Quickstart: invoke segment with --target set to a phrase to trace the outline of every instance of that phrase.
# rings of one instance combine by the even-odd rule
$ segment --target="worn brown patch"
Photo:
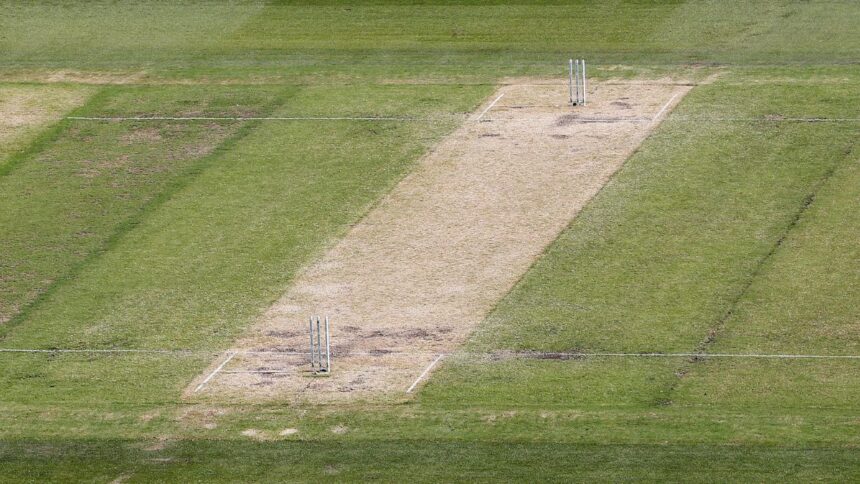
[[[145,73],[141,71],[127,72],[93,72],[67,69],[56,70],[38,69],[36,70],[17,70],[0,74],[0,78],[4,81],[19,82],[60,83],[89,84],[99,85],[108,84],[126,84],[139,82],[145,78]]]
[[[159,417],[161,412],[158,410],[152,410],[154,411],[144,413],[144,414],[140,415],[139,420],[142,422],[149,422],[158,417]]]
[[[486,107],[501,94],[505,95],[482,117],[483,107],[421,160],[417,167],[329,252],[297,277],[292,287],[233,348],[241,352],[208,385],[204,394],[246,400],[329,402],[407,398],[405,391],[439,354],[454,351],[580,210],[590,200],[657,124],[654,115],[668,113],[691,87],[667,83],[591,84],[587,106],[567,106],[567,85],[533,82],[504,86],[485,103]],[[307,318],[311,314],[328,314],[332,319],[333,373],[327,377],[315,377],[309,372]],[[192,389],[219,361],[191,385]]]
[[[161,141],[163,139],[160,128],[154,127],[140,127],[132,130],[122,135],[120,140],[122,143],[127,145],[139,143],[149,143]]]
[[[0,91],[0,165],[10,151],[19,148],[49,122],[57,120],[65,113],[84,102],[89,93],[88,90],[64,87],[28,86],[1,86]]]
[[[181,410],[176,417],[176,421],[180,422],[185,427],[191,429],[196,429],[200,428],[211,429],[217,428],[216,420],[227,413],[226,409],[201,406],[189,406]]]
[[[156,440],[145,445],[142,449],[148,452],[155,452],[163,450],[169,446],[171,442],[171,438],[164,436],[159,436]]]
[[[272,436],[268,432],[256,429],[247,429],[239,433],[243,436],[259,441],[268,441],[272,440]]]

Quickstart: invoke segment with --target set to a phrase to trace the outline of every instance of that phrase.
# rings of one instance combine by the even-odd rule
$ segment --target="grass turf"
[[[698,482],[757,480],[761,478],[760,470],[776,460],[787,464],[771,475],[771,479],[822,480],[844,481],[857,479],[856,456],[850,450],[824,447],[816,449],[699,445],[567,445],[512,442],[435,442],[429,447],[406,439],[364,442],[362,446],[351,443],[324,443],[184,442],[175,446],[170,453],[142,450],[134,441],[88,441],[58,444],[49,441],[19,442],[0,446],[0,460],[8,471],[32,482],[51,480],[79,480],[103,482],[120,478],[129,482],[167,481],[185,480],[192,475],[195,480],[272,482],[317,480],[360,481],[370,480],[432,482],[447,481],[496,482],[501,474],[508,480],[534,480],[538,475],[550,481],[619,481],[635,475],[644,480]],[[253,460],[244,459],[250,455],[257,457]],[[415,468],[423,469],[417,476]]]
[[[186,480],[357,479],[404,480],[578,479],[721,480],[857,479],[856,366],[852,364],[662,360],[628,362],[611,360],[462,362],[443,367],[418,401],[406,405],[290,408],[182,400],[178,394],[195,374],[288,284],[292,273],[330,244],[408,169],[415,157],[457,122],[504,75],[559,75],[571,49],[595,63],[595,77],[677,74],[697,79],[721,69],[719,84],[698,87],[494,314],[471,348],[683,350],[738,351],[807,348],[848,352],[856,343],[853,251],[857,228],[848,210],[855,204],[852,145],[857,125],[720,121],[712,118],[803,116],[856,117],[857,6],[850,2],[616,2],[588,6],[547,2],[511,6],[490,2],[310,6],[300,2],[174,3],[128,2],[122,10],[107,3],[11,4],[0,21],[0,77],[10,80],[140,81],[153,87],[110,88],[100,114],[195,112],[194,100],[211,100],[225,113],[261,92],[273,92],[275,114],[427,115],[438,121],[424,124],[247,124],[175,189],[153,190],[157,206],[126,210],[99,233],[118,234],[76,267],[68,255],[53,259],[58,273],[70,274],[4,332],[3,346],[189,347],[196,353],[178,355],[0,355],[0,438],[4,478],[20,480]],[[4,177],[21,177],[42,153],[81,155],[65,121],[41,137]],[[99,126],[100,154],[121,151],[119,126]],[[47,223],[25,231],[10,217],[0,227],[40,240]],[[44,204],[12,199],[18,213]],[[540,335],[546,321],[556,322],[562,334]],[[51,191],[33,177],[31,188],[43,198]],[[298,86],[249,86],[284,81]],[[608,335],[601,321],[617,321]],[[795,273],[809,274],[796,288]],[[570,302],[591,297],[589,307]]]
[[[111,123],[65,120],[55,128],[32,144],[27,151],[8,164],[0,177],[0,203],[4,208],[0,214],[0,244],[5,248],[0,257],[0,322],[12,319],[62,281],[70,277],[82,264],[106,249],[135,223],[140,214],[156,206],[200,170],[208,155],[229,138],[237,133],[241,123],[212,122],[208,123],[161,122]],[[220,114],[236,112],[235,106],[245,104],[245,110],[258,113],[272,103],[272,93],[259,88],[243,98],[223,89],[144,88],[107,88],[74,113],[79,115],[110,114],[117,110],[131,114],[154,111],[160,114],[199,112]],[[0,329],[1,335],[17,324],[20,317]]]
[[[668,353],[719,352],[850,354],[858,335],[850,327],[859,315],[853,300],[826,291],[794,295],[774,280],[759,282],[775,256],[795,261],[784,268],[778,280],[790,285],[800,283],[791,273],[807,272],[802,264],[818,265],[807,251],[787,256],[785,242],[801,219],[811,233],[825,234],[833,240],[851,240],[859,227],[846,223],[817,226],[803,215],[818,203],[843,204],[854,196],[844,188],[831,202],[832,189],[815,198],[819,190],[841,182],[846,166],[857,162],[852,149],[859,128],[854,123],[832,125],[776,121],[780,117],[853,117],[854,91],[832,87],[768,86],[725,86],[718,83],[696,89],[555,243],[508,297],[502,300],[465,350],[483,352],[499,350],[576,352]],[[565,361],[472,359],[465,356],[452,358],[422,394],[426,404],[457,405],[629,406],[635,408],[672,404],[696,404],[676,395],[676,387],[696,365],[679,358],[590,358]],[[780,398],[769,400],[746,384],[733,395],[742,400],[759,397],[768,404],[811,409],[826,405],[847,408],[860,389],[855,373],[860,360],[775,362],[736,360],[707,363],[714,368],[709,396],[730,385],[720,368],[736,368],[740,382],[757,373],[756,383],[772,382]],[[812,314],[838,313],[843,326],[819,325],[822,332],[836,331],[843,341],[815,337],[817,343],[804,347],[774,336],[770,344],[731,345],[732,336],[721,334],[726,324],[756,332],[759,321],[768,321],[762,331],[777,325],[785,329],[795,313],[797,333],[804,334]],[[733,320],[759,290],[766,290],[772,299],[755,322]],[[831,283],[846,288],[857,268],[850,264]],[[839,263],[855,259],[849,249]],[[793,301],[806,307],[805,315],[796,310]],[[720,403],[734,405],[729,392]],[[825,245],[817,250],[822,254],[833,251]],[[722,99],[738,100],[723,107]],[[831,216],[844,222],[845,214]],[[736,120],[759,118],[759,122]]]
[[[8,169],[3,166],[18,158],[26,155],[26,148],[45,130],[67,112],[83,104],[94,89],[87,86],[66,85],[0,84],[0,157],[0,174]]]
[[[105,249],[75,269],[75,277],[64,279],[5,330],[2,342],[6,348],[110,348],[221,350],[242,332],[258,314],[281,294],[295,272],[339,236],[366,211],[379,195],[398,180],[432,141],[456,125],[453,117],[434,121],[382,122],[275,121],[254,123],[254,130],[205,159],[206,167],[159,202],[158,209],[143,212]],[[165,367],[164,357],[85,357],[75,354],[57,358],[6,358],[3,379],[12,391],[10,398],[21,402],[34,398],[55,401],[175,401],[184,385],[216,355],[212,353],[179,358]],[[401,114],[408,105],[411,113],[423,116],[470,111],[488,91],[482,86],[455,89],[384,86],[351,91],[351,101],[339,89],[295,89],[272,113],[279,116],[306,112],[312,102],[318,111],[330,109],[327,100],[343,112]],[[99,133],[86,134],[113,147],[116,136],[111,132],[99,139]],[[133,112],[150,112],[154,99],[145,99]],[[96,128],[124,129],[135,124],[95,124]],[[109,114],[125,106],[114,102],[98,112]],[[41,199],[22,201],[43,207]],[[132,381],[148,381],[146,385],[130,385]]]
[[[721,367],[707,372],[711,361],[694,368],[679,386],[675,372],[690,365],[684,360],[498,361],[490,364],[449,365],[435,375],[419,401],[405,407],[327,408],[282,410],[226,403],[195,404],[178,400],[183,386],[246,322],[225,320],[207,323],[219,314],[250,318],[266,304],[241,309],[244,299],[268,290],[272,296],[287,280],[260,271],[272,263],[253,264],[235,285],[221,277],[228,267],[241,268],[246,253],[258,259],[271,244],[269,233],[287,234],[303,224],[288,227],[258,222],[311,211],[297,202],[317,189],[281,201],[279,180],[292,180],[300,167],[306,184],[323,172],[297,142],[312,136],[343,142],[317,145],[319,164],[349,152],[349,163],[324,165],[327,178],[317,183],[333,183],[332,174],[342,172],[349,181],[356,153],[376,153],[381,143],[400,155],[401,173],[417,153],[409,144],[424,124],[403,124],[389,129],[380,141],[367,136],[386,125],[261,125],[134,230],[135,234],[93,263],[30,316],[7,343],[24,346],[62,345],[157,347],[168,344],[207,351],[181,356],[4,355],[7,454],[14,463],[40,448],[34,436],[73,455],[89,445],[99,446],[99,439],[138,436],[129,446],[136,451],[119,460],[127,467],[107,466],[97,452],[93,457],[60,462],[49,475],[86,475],[81,471],[131,473],[144,480],[161,476],[201,476],[217,471],[203,461],[223,446],[237,444],[239,458],[255,462],[254,469],[228,466],[245,477],[279,474],[298,479],[306,473],[333,472],[330,463],[307,461],[306,467],[270,468],[270,456],[241,433],[256,428],[258,437],[279,442],[270,452],[308,454],[322,442],[333,442],[344,479],[376,477],[394,481],[406,471],[425,479],[498,476],[496,466],[474,467],[470,459],[442,469],[415,456],[429,449],[450,447],[477,449],[485,441],[502,457],[513,442],[536,441],[547,448],[562,448],[625,463],[593,476],[609,479],[630,474],[648,479],[696,477],[681,466],[678,448],[654,446],[663,440],[706,449],[727,457],[726,442],[757,448],[759,457],[748,468],[750,478],[776,478],[798,453],[824,465],[804,468],[818,475],[850,477],[856,469],[853,407],[848,399],[856,385],[848,365],[834,375],[834,387],[794,379],[783,383],[784,389],[838,398],[844,404],[811,407],[805,397],[771,399],[737,383],[763,365],[714,363]],[[569,291],[571,276],[599,286],[601,272],[587,272],[585,259],[605,269],[605,258],[629,256],[629,250],[614,251],[613,233],[653,257],[643,257],[636,279],[647,289],[647,273],[662,281],[654,290],[676,290],[667,277],[676,274],[681,281],[709,276],[709,289],[698,298],[667,298],[650,313],[640,308],[644,322],[677,312],[700,314],[701,327],[689,327],[687,317],[670,320],[664,339],[635,333],[627,340],[615,336],[616,344],[642,340],[653,350],[690,350],[791,238],[787,229],[809,225],[810,233],[820,233],[807,217],[831,192],[850,208],[851,192],[828,187],[842,180],[853,162],[850,149],[855,126],[772,122],[684,121],[701,116],[849,116],[851,90],[829,101],[825,95],[809,98],[805,109],[790,98],[802,89],[795,86],[762,86],[752,91],[731,84],[700,87],[627,165],[499,308],[471,348],[569,349],[590,332],[581,320],[571,329],[569,346],[553,346],[527,323],[558,316],[559,305],[548,304],[552,312],[506,325],[499,314],[517,309],[521,317],[546,304],[546,298],[574,301],[583,291]],[[342,94],[332,94],[339,109],[362,114],[384,99],[385,112],[399,115],[410,108],[391,100],[409,87],[369,88],[346,106]],[[363,465],[358,447],[375,456],[408,434],[413,440],[401,468]],[[286,100],[280,112],[330,112],[315,103],[324,93],[341,91],[313,88]],[[367,191],[350,216],[336,215],[343,205],[330,205],[335,228],[360,215],[381,183],[351,187]],[[582,238],[595,237],[589,257],[576,263],[579,270],[553,258],[582,256],[581,250],[562,250]],[[484,94],[483,88],[465,89],[462,101],[443,108],[453,112],[467,109]],[[673,256],[687,253],[706,241],[697,266],[670,264]],[[765,367],[773,385],[777,375],[807,375],[781,362]],[[741,247],[735,275],[711,267],[728,267],[724,247]],[[153,318],[150,331],[141,333],[138,319],[167,306],[171,312]],[[253,226],[259,248],[242,252],[248,240],[232,240]],[[744,109],[716,106],[728,92],[743,98]],[[691,219],[699,223],[687,236],[667,244],[664,234],[683,234]],[[94,444],[64,441],[70,432],[95,438]],[[535,453],[514,467],[545,467]],[[856,230],[848,223],[829,237],[839,240]],[[583,305],[561,305],[563,323]],[[281,206],[286,211],[260,211],[254,201]],[[299,429],[298,440],[278,435],[282,427]],[[131,465],[148,459],[174,459],[152,467]],[[325,207],[323,198],[309,199],[318,218]],[[168,438],[164,451],[136,453]],[[703,470],[703,477],[730,471],[731,466]],[[144,295],[116,305],[116,295]],[[208,192],[223,214],[205,204]],[[281,163],[288,152],[303,163]],[[821,373],[823,365],[809,364],[803,370]],[[544,279],[541,272],[562,268],[562,272]],[[225,249],[240,261],[224,263]],[[302,254],[295,244],[281,253]],[[331,432],[333,428],[347,428],[345,436]],[[661,213],[668,218],[652,231]],[[92,321],[108,321],[107,331]],[[163,266],[149,262],[168,257]],[[272,177],[279,165],[285,175]],[[618,299],[632,305],[641,299]]]
[[[752,3],[741,0],[564,2],[548,1],[507,3],[479,1],[371,2],[195,2],[158,3],[129,1],[120,10],[108,2],[46,4],[10,2],[0,23],[0,30],[7,33],[0,41],[0,60],[6,79],[59,70],[88,74],[81,79],[98,80],[107,72],[133,74],[135,79],[191,78],[243,82],[264,80],[314,83],[351,82],[357,80],[408,80],[426,82],[492,82],[502,75],[562,75],[564,60],[573,55],[600,60],[594,64],[616,64],[674,68],[679,64],[781,65],[794,64],[821,66],[853,63],[860,52],[860,37],[855,27],[860,15],[851,0],[819,2],[770,0]]]

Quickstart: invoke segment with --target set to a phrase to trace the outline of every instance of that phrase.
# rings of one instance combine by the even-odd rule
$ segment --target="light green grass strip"
[[[669,118],[575,221],[492,314],[467,347],[471,352],[498,349],[596,353],[692,353],[736,302],[817,186],[845,157],[845,148],[850,147],[857,130],[852,125],[829,126],[777,123],[718,123],[694,126]],[[663,400],[677,380],[678,361],[610,360],[593,361],[481,361],[455,360],[436,374],[425,390],[424,402],[433,404],[603,406],[652,405]],[[858,93],[847,88],[816,88],[780,86],[733,87],[717,85],[696,88],[673,116],[716,115],[805,115],[850,116]],[[784,353],[749,347],[736,353]]]
[[[860,308],[854,296],[860,293],[860,246],[857,242],[860,231],[860,168],[856,152],[848,151],[844,163],[809,201],[809,207],[789,234],[735,309],[712,347],[713,351],[748,351],[752,349],[787,352],[812,351],[846,355],[860,353]]]
[[[860,236],[860,214],[857,209],[860,198],[860,166],[855,153],[849,151],[845,162],[811,200],[809,207],[738,304],[711,346],[711,351],[747,351],[752,348],[769,351],[825,351],[831,354],[849,355],[860,350],[860,309],[856,295],[860,293],[860,251],[857,241]],[[853,409],[860,397],[860,365],[835,361],[793,365],[777,362],[736,363],[710,361],[692,366],[677,388],[675,400],[680,404],[735,406],[770,408],[782,406]]]
[[[411,168],[419,156],[438,138],[456,126],[452,123],[373,122],[261,123],[250,134],[207,163],[207,169],[140,221],[108,250],[77,273],[77,277],[51,293],[18,324],[2,342],[9,348],[113,348],[223,350],[254,321],[255,317],[283,293],[295,272],[340,237],[371,205]],[[177,402],[184,387],[212,355],[197,353],[169,360],[144,356],[83,358],[69,354],[56,359],[37,356],[0,359],[0,386],[6,399],[54,401]],[[318,111],[336,109],[346,113],[374,111],[398,115],[407,109],[419,115],[471,111],[490,90],[486,87],[455,88],[435,87],[354,87],[348,100],[337,89],[304,89],[289,99],[272,116],[318,107]],[[118,104],[101,110],[106,113],[129,107]]]

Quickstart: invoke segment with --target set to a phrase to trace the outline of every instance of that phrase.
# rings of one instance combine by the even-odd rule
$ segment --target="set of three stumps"
[[[309,318],[311,367],[314,374],[330,374],[331,366],[329,320],[328,315],[324,319],[324,330],[321,326],[322,320],[317,316]],[[569,103],[574,106],[586,104],[586,64],[584,59],[569,59],[569,92],[570,96]]]

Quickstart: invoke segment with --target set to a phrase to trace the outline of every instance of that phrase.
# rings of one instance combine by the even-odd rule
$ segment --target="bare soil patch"
[[[533,80],[501,87],[462,127],[440,142],[394,190],[323,257],[298,276],[291,288],[232,349],[242,352],[209,385],[205,393],[238,399],[321,402],[407,398],[405,391],[439,354],[454,351],[610,177],[659,122],[653,116],[665,116],[691,87],[669,83],[595,83],[590,86],[588,106],[568,107],[567,85]],[[308,352],[307,316],[328,314],[332,319],[333,373],[327,377],[308,377],[307,356],[293,353]],[[499,95],[504,95],[490,111],[479,116]],[[191,388],[215,368],[216,362]]]
[[[132,130],[120,137],[121,142],[126,145],[130,145],[138,143],[148,143],[161,141],[163,138],[161,134],[161,129],[157,127],[141,127]]]

